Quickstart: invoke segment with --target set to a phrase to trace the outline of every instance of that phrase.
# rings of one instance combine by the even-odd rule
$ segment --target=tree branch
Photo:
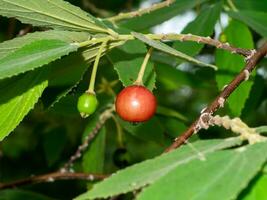
[[[155,4],[148,8],[138,9],[140,10],[125,13],[121,13],[115,16],[107,18],[107,20],[111,21],[112,23],[126,19],[127,19],[143,15],[162,8],[166,7],[175,2],[175,0],[166,0],[166,1],[159,3]]]
[[[69,170],[72,166],[75,161],[81,157],[83,152],[86,150],[89,145],[97,135],[107,120],[112,116],[112,112],[114,111],[114,106],[112,106],[112,107],[106,110],[100,115],[99,120],[99,121],[94,128],[88,135],[85,139],[83,143],[79,146],[75,153],[71,156],[69,160],[60,170],[63,173]]]
[[[12,188],[20,186],[29,184],[42,183],[49,182],[53,182],[57,180],[85,180],[92,181],[101,180],[107,177],[107,175],[100,174],[96,174],[78,173],[72,173],[68,172],[64,173],[58,172],[55,172],[51,173],[42,175],[34,176],[23,179],[22,179],[7,183],[0,183],[0,190],[3,189]]]
[[[248,80],[250,74],[255,68],[259,61],[266,55],[267,51],[267,43],[265,43],[262,47],[257,50],[253,51],[249,57],[247,57],[247,62],[245,66],[241,72],[230,82],[217,97],[206,109],[204,109],[200,116],[182,135],[176,138],[172,145],[168,147],[164,152],[168,152],[179,147],[180,146],[190,137],[195,133],[197,133],[200,129],[204,128],[205,129],[209,128],[209,120],[210,120],[213,113],[217,111],[220,107],[223,107],[225,101],[231,94],[243,81]]]

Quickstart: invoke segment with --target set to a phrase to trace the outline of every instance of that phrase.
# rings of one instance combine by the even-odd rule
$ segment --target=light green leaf
[[[114,174],[110,177],[99,183],[94,186],[92,190],[76,198],[76,200],[80,200],[100,198],[105,198],[138,189],[146,185],[154,183],[158,179],[165,175],[178,166],[199,158],[199,155],[194,151],[187,145],[180,148],[169,153],[164,154],[153,159],[149,160],[143,162],[129,167]],[[217,150],[233,146],[240,143],[240,138],[230,138],[228,139],[216,140],[200,141],[193,143],[194,147],[204,154],[208,154]]]
[[[24,23],[28,23],[37,26],[47,27],[55,29],[68,30],[80,31],[99,32],[107,32],[107,28],[100,22],[88,13],[84,12],[78,7],[72,5],[65,1],[61,0],[0,0],[0,15],[8,17],[14,17],[20,20]]]
[[[201,36],[209,36],[213,33],[215,25],[220,15],[221,10],[222,6],[221,2],[204,9],[199,13],[199,14],[196,19],[195,19],[186,26],[182,32],[184,34],[193,34]],[[178,42],[174,42],[173,48],[188,55],[193,56],[197,55],[201,50],[204,46],[203,44],[199,44],[195,42],[184,42],[176,41]]]
[[[229,15],[235,19],[239,20],[251,27],[253,29],[262,36],[265,37],[267,37],[267,25],[266,27],[267,21],[267,13],[265,12],[247,11],[241,11],[237,12],[228,12]]]
[[[147,51],[146,47],[142,42],[135,40],[137,41],[129,41],[127,42],[122,46],[113,50],[109,53],[108,52],[108,56],[118,74],[119,78],[125,87],[133,84],[133,82],[137,79],[138,73],[142,64]],[[143,79],[144,84],[151,90],[154,88],[155,84],[156,75],[154,69],[153,63],[149,61],[147,65]]]
[[[159,10],[157,10],[141,16],[140,17],[136,17],[120,22],[121,25],[129,29],[137,31],[139,30],[143,30],[151,27],[166,21],[167,20],[178,15],[178,14],[190,9],[207,1],[208,0],[190,0],[192,1],[184,0],[176,0],[174,3],[167,7],[165,7]]]
[[[84,172],[93,173],[103,173],[104,168],[105,152],[105,138],[106,132],[104,126],[99,132],[95,139],[91,142],[88,148],[83,155],[82,162],[83,170]],[[85,138],[95,127],[99,120],[99,116],[100,115],[96,114],[90,117],[86,128],[85,129],[84,134]]]
[[[37,102],[43,91],[47,86],[49,82],[45,79],[47,72],[43,70],[38,70],[32,72],[11,78],[0,81],[0,94],[5,94],[0,96],[0,141],[4,139],[21,121],[24,117],[33,107],[36,102]]]
[[[242,192],[240,196],[242,196],[237,200],[266,200],[266,196],[267,180],[267,175],[263,173],[260,173],[250,184],[248,188],[244,189],[246,190]]]
[[[159,179],[152,185],[143,190],[143,192],[136,198],[139,200],[147,200],[151,199],[156,200],[190,199],[199,200],[225,200],[236,199],[240,191],[241,191],[246,187],[248,183],[259,171],[267,158],[267,143],[263,142],[249,146],[241,147],[239,149],[216,152],[206,156],[206,160],[195,160],[179,166],[174,169],[163,177]]]
[[[70,52],[77,51],[78,47],[77,45],[71,44],[58,40],[38,40],[40,41],[35,41],[27,45],[26,45],[10,54],[0,60],[0,79],[6,78],[40,67],[49,63],[61,57],[70,53]]]
[[[2,43],[0,43],[0,59],[1,59],[11,53],[26,45],[38,40],[59,40],[63,41],[67,43],[77,43],[88,40],[91,37],[90,34],[83,32],[64,31],[50,30],[48,31],[40,32],[28,33],[27,35],[20,37],[15,38],[11,40],[6,41]]]
[[[220,90],[234,78],[241,70],[245,66],[245,62],[244,57],[239,55],[235,55],[217,48],[215,57],[216,63],[220,70],[216,74],[216,79],[219,90]],[[253,48],[253,41],[252,36],[247,26],[237,21],[231,21],[231,22],[224,32],[226,36],[227,41],[234,46],[237,46],[243,48]],[[239,116],[249,95],[252,85],[252,81],[249,80],[241,84],[229,98],[228,100],[229,106],[234,116]]]
[[[132,35],[138,39],[154,48],[164,52],[182,59],[196,64],[199,65],[203,66],[210,67],[216,70],[217,68],[216,66],[209,64],[204,63],[198,60],[183,53],[159,41],[152,40],[147,37],[144,35],[140,33],[134,32],[132,32]]]

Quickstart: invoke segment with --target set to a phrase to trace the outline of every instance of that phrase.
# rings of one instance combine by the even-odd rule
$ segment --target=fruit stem
[[[151,47],[148,51],[141,66],[140,70],[138,74],[138,76],[135,82],[133,83],[136,85],[143,85],[143,78],[147,64],[152,53],[153,49],[153,47]]]
[[[95,94],[94,89],[96,76],[97,70],[99,63],[100,58],[103,51],[106,46],[106,45],[108,41],[108,39],[107,39],[103,41],[96,56],[95,61],[94,63],[92,72],[90,81],[88,90],[86,92],[90,93]]]

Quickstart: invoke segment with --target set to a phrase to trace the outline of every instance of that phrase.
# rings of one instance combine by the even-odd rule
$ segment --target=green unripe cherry
[[[83,118],[85,118],[94,113],[98,105],[98,101],[95,94],[86,92],[79,97],[77,105],[77,108]]]

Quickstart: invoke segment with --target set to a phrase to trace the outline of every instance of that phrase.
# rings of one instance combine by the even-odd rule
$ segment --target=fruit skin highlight
[[[147,89],[146,87],[139,85],[133,85],[125,88],[119,93],[116,99],[115,105],[116,111],[121,118],[126,121],[133,122],[143,122],[149,120],[155,114],[157,105],[156,99],[152,92]]]
[[[79,97],[77,105],[77,108],[83,118],[85,118],[94,113],[98,106],[98,101],[95,94],[90,93],[86,92]]]

